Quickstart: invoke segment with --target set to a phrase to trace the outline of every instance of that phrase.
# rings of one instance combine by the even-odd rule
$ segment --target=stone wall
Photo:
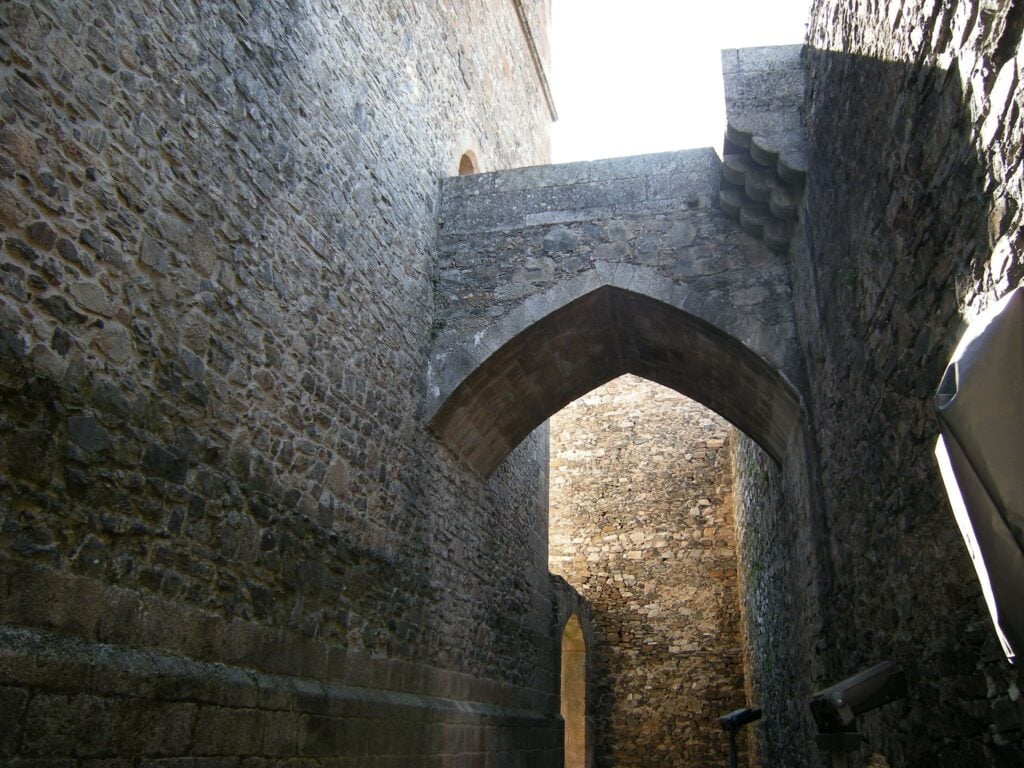
[[[547,159],[547,108],[513,3],[233,2],[9,2],[0,7],[0,238],[0,721],[0,758],[271,757],[391,756],[375,765],[467,760],[484,751],[537,766],[558,763],[557,659],[546,558],[544,434],[528,440],[485,485],[419,426],[434,305],[432,276],[438,182],[470,147],[488,169],[530,164]]]
[[[625,376],[606,384],[561,410],[551,421],[550,559],[552,571],[564,577],[589,603],[595,638],[590,709],[595,721],[595,757],[597,766],[704,766],[722,763],[726,743],[716,717],[744,705],[731,483],[731,427],[720,417],[673,391],[634,376]]]
[[[1020,45],[1022,18],[1019,4],[1004,2],[933,3],[908,0],[871,5],[820,0],[814,5],[805,54],[808,173],[800,239],[792,253],[793,291],[809,381],[809,405],[820,468],[829,576],[823,621],[821,686],[887,658],[906,669],[910,698],[861,718],[868,743],[851,764],[863,765],[870,750],[882,752],[892,766],[1015,766],[1024,762],[1024,716],[1019,675],[1001,658],[967,554],[945,501],[932,453],[937,433],[931,397],[967,318],[1024,277],[1019,241],[1022,212]],[[785,600],[780,595],[757,612],[765,637],[784,636]],[[787,669],[768,653],[753,675],[785,689],[784,677],[803,674],[798,668]],[[773,763],[787,753],[767,740],[761,757]],[[783,550],[763,567],[780,574],[786,567]],[[781,584],[790,595],[802,574],[793,568]]]
[[[544,3],[285,0],[189,3],[41,1],[0,6],[0,679],[0,759],[158,761],[183,755],[246,760],[350,756],[365,764],[484,763],[559,764],[557,637],[564,618],[547,573],[546,433],[502,444],[480,474],[421,427],[465,376],[520,331],[559,329],[536,321],[586,296],[603,299],[568,317],[549,356],[515,358],[507,370],[539,388],[529,428],[563,403],[542,397],[552,381],[580,393],[616,372],[639,369],[752,421],[749,431],[782,465],[742,441],[737,456],[751,690],[766,709],[757,747],[765,764],[816,764],[805,700],[811,691],[886,657],[906,667],[911,697],[863,719],[868,745],[895,766],[1020,765],[1024,758],[1021,680],[1002,660],[933,466],[931,395],[965,319],[1021,280],[1021,6],[1008,0],[866,4],[817,0],[806,49],[807,178],[788,265],[720,215],[717,165],[709,151],[491,175],[449,183],[443,208],[437,182],[471,149],[485,170],[544,162],[549,112],[518,11],[536,15]],[[490,393],[521,395],[513,375]],[[489,423],[516,408],[482,408]]]
[[[761,765],[817,765],[821,759],[814,743],[815,729],[807,704],[811,694],[828,683],[822,657],[827,648],[820,593],[827,580],[823,578],[821,544],[815,541],[818,527],[806,513],[813,508],[813,493],[799,481],[809,479],[809,473],[778,465],[748,437],[739,432],[734,439],[732,459],[745,676],[749,703],[762,709],[763,719],[744,730]]]

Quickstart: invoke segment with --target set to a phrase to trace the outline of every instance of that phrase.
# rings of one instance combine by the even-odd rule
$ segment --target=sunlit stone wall
[[[595,754],[597,766],[704,766],[722,763],[726,743],[715,718],[744,704],[731,485],[731,427],[714,413],[675,392],[634,376],[625,376],[593,391],[565,408],[551,420],[550,529],[552,571],[563,576],[590,604],[595,635],[591,704],[595,722]]]

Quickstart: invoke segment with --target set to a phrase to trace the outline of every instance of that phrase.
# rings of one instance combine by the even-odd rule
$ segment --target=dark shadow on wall
[[[609,649],[605,643],[597,643],[593,653],[593,710],[595,714],[595,740],[594,749],[596,765],[602,768],[613,764],[616,747],[609,715],[617,711],[617,699],[614,685],[616,666],[613,659],[609,658]]]
[[[803,222],[804,241],[791,255],[797,322],[809,377],[809,406],[819,450],[824,507],[836,577],[824,602],[829,636],[823,638],[828,684],[886,658],[901,664],[907,672],[910,698],[861,719],[867,739],[860,765],[871,751],[884,751],[891,766],[1016,766],[1024,764],[1024,713],[1019,704],[1020,676],[1002,659],[983,604],[980,588],[943,493],[932,453],[938,429],[932,410],[932,394],[964,326],[960,309],[977,295],[993,297],[1024,278],[1020,249],[1020,198],[1003,180],[1018,166],[1021,116],[1011,97],[995,105],[1000,111],[979,125],[969,111],[956,64],[944,69],[806,49],[806,115],[809,162]],[[756,669],[768,695],[785,696],[789,669]],[[1002,237],[1011,254],[1004,275],[992,275],[990,256]],[[972,86],[992,93],[997,70]],[[772,764],[772,738],[763,742],[761,758]]]

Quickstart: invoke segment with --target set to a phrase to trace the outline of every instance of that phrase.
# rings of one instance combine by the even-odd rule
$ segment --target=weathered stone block
[[[62,755],[80,757],[101,755],[115,750],[120,735],[117,728],[117,703],[113,699],[84,694],[72,695],[40,693],[33,697],[26,713],[21,748],[24,754],[31,756],[47,756]]]
[[[338,717],[328,717],[316,715],[303,715],[299,723],[299,754],[319,757],[366,754],[369,752],[366,737],[369,731],[369,724],[364,721],[348,720]]]
[[[8,757],[15,754],[22,728],[23,717],[28,699],[28,691],[20,688],[10,687],[0,687],[0,721],[6,724],[3,733],[0,737],[0,756]]]
[[[193,747],[197,755],[245,755],[258,754],[262,749],[264,724],[267,714],[255,709],[240,709],[221,707],[201,707],[197,712]]]
[[[179,755],[188,753],[193,748],[193,730],[201,728],[197,715],[202,710],[192,703],[178,703],[150,702],[133,699],[119,701],[118,729],[120,734],[115,748],[119,753],[136,756]]]

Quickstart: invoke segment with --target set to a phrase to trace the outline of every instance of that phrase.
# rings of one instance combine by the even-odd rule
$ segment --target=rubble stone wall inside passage
[[[744,669],[748,701],[762,710],[762,719],[744,729],[757,765],[817,765],[822,755],[815,745],[815,726],[806,702],[826,679],[822,655],[825,632],[820,607],[822,584],[828,582],[821,566],[820,524],[816,522],[809,474],[804,467],[793,467],[805,453],[795,444],[785,466],[779,466],[751,439],[740,432],[734,439],[732,460],[736,534],[744,656]]]
[[[589,393],[560,411],[551,421],[550,498],[550,568],[578,590],[588,604],[595,640],[588,708],[594,718],[596,766],[707,766],[724,761],[726,741],[716,717],[745,705],[741,653],[732,496],[731,443],[734,433],[729,424],[711,411],[673,391],[635,376],[623,376]]]
[[[438,184],[471,148],[485,170],[546,162],[549,114],[513,3],[332,3],[315,0],[179,3],[39,0],[0,6],[0,575],[0,760],[198,757],[391,759],[396,766],[491,756],[528,765],[560,765],[556,647],[546,555],[546,434],[531,437],[485,482],[429,437],[420,422],[434,308],[433,261]]]

